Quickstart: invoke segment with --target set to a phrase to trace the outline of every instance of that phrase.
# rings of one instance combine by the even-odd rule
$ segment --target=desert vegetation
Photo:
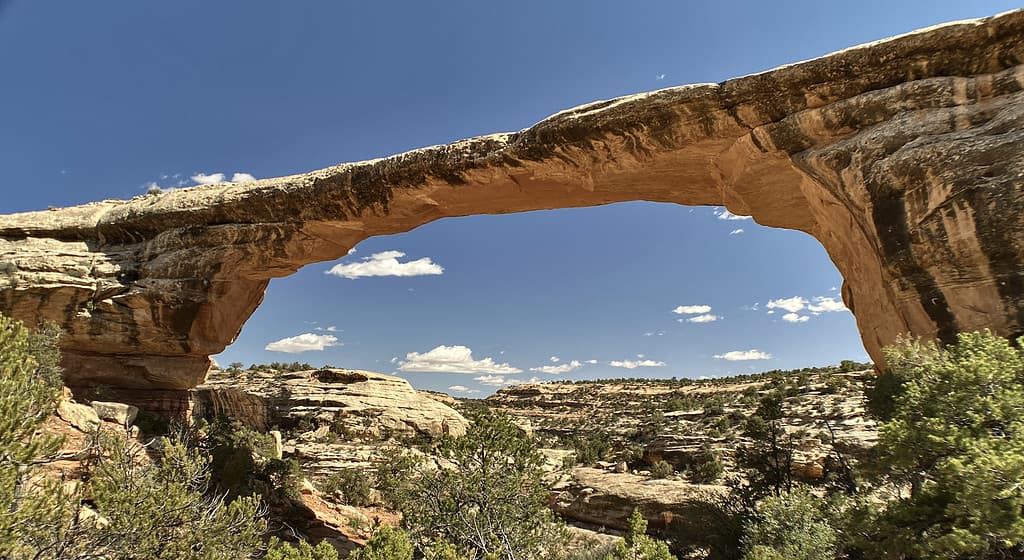
[[[458,560],[555,558],[581,560],[708,558],[748,560],[933,559],[1002,559],[1024,555],[1024,354],[1019,345],[987,333],[965,333],[951,346],[909,340],[886,350],[887,372],[878,378],[855,362],[831,368],[768,373],[706,383],[627,380],[605,395],[605,412],[578,415],[580,424],[567,423],[565,414],[595,401],[591,389],[615,384],[572,383],[553,400],[535,391],[528,396],[546,402],[540,416],[525,397],[532,388],[512,389],[487,402],[465,403],[470,422],[466,434],[418,441],[389,437],[368,441],[340,428],[334,436],[386,446],[374,468],[344,469],[315,480],[322,495],[353,508],[372,506],[399,513],[398,523],[370,522],[364,545],[347,556],[359,560],[420,558]],[[129,425],[100,424],[71,456],[47,424],[58,406],[71,406],[62,395],[56,329],[31,330],[0,316],[0,554],[3,558],[266,558],[274,560],[333,560],[346,555],[326,542],[304,541],[303,469],[299,461],[280,457],[279,442],[235,420],[221,417],[178,428],[166,422],[143,433]],[[648,528],[649,516],[634,507],[616,541],[595,542],[576,536],[549,505],[555,478],[592,465],[655,481],[669,479],[709,491],[695,497],[694,519],[665,519],[657,529]],[[851,414],[873,417],[877,438],[858,448],[842,441]],[[812,444],[828,451],[820,472],[810,473],[801,462]],[[687,435],[694,441],[675,454],[666,441]],[[839,407],[860,398],[863,410]],[[586,422],[602,423],[604,429],[586,432]]]

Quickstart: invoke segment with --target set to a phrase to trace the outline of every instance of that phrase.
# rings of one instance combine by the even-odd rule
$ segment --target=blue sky
[[[524,128],[559,110],[594,100],[680,84],[719,81],[942,22],[990,15],[1020,6],[1015,2],[986,1],[736,2],[352,2],[50,2],[0,1],[0,179],[4,183],[1,213],[136,196],[153,184],[171,188],[243,173],[260,178],[291,174],[487,133]],[[443,220],[401,235],[368,239],[340,263],[319,263],[272,283],[264,302],[219,362],[299,361],[398,373],[418,387],[482,395],[515,380],[637,376],[694,377],[824,364],[865,357],[851,314],[832,310],[841,278],[818,243],[804,234],[760,227],[749,220],[721,220],[712,209],[630,202],[606,207]],[[341,272],[416,273],[420,275],[346,277],[324,273],[339,264]]]

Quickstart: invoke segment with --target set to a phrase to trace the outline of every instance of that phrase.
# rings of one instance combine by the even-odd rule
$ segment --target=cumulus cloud
[[[588,359],[590,360],[586,360],[585,363],[593,365],[598,363],[598,360],[594,359]]]
[[[524,380],[512,378],[508,378],[500,375],[486,375],[473,378],[476,381],[482,384],[496,387],[528,383],[537,383],[542,380],[532,376],[529,380]]]
[[[729,235],[736,235],[744,233],[745,230],[741,228],[739,228],[731,231],[730,231]]]
[[[642,367],[661,367],[666,365],[665,362],[646,359],[641,360],[632,360],[612,361],[608,363],[613,367],[616,367],[628,369],[634,369]]]
[[[795,313],[801,311],[806,307],[808,300],[799,296],[795,296],[790,298],[783,298],[771,300],[767,303],[766,308],[770,309],[781,308],[791,313]]]
[[[804,315],[800,315],[796,313],[787,313],[781,317],[786,322],[796,323],[805,322],[809,320],[809,316]]]
[[[848,310],[845,305],[841,301],[831,297],[815,297],[815,303],[808,305],[807,309],[813,313],[832,312],[840,312]]]
[[[708,305],[681,305],[672,310],[673,313],[680,314],[705,314],[711,311],[712,307]]]
[[[242,172],[235,172],[231,178],[231,182],[236,183],[242,183],[255,181],[256,177],[248,173]]]
[[[215,173],[207,174],[200,172],[190,177],[194,182],[200,185],[206,185],[224,182],[225,178],[225,173]]]
[[[408,372],[463,373],[470,374],[481,373],[498,375],[519,373],[523,371],[506,363],[497,363],[489,357],[478,360],[473,358],[471,349],[465,346],[457,345],[450,346],[440,345],[425,353],[411,352],[406,355],[405,360],[400,362],[398,370]]]
[[[534,371],[542,373],[553,374],[562,374],[570,372],[580,368],[583,364],[577,360],[572,360],[572,361],[558,365],[547,365],[530,368],[530,371]]]
[[[386,251],[370,255],[358,262],[337,264],[325,273],[350,279],[365,277],[394,276],[405,277],[427,275],[441,275],[444,271],[443,267],[435,263],[427,256],[413,261],[401,262],[397,259],[405,256],[405,253],[398,251]]]
[[[765,360],[771,359],[772,358],[771,354],[755,349],[749,349],[751,350],[739,351],[732,351],[721,354],[714,355],[714,358],[719,359],[723,359],[729,361]]]
[[[747,220],[752,218],[749,216],[741,216],[733,214],[726,209],[722,208],[719,208],[714,211],[716,217],[721,220]]]
[[[471,394],[480,393],[480,391],[476,389],[472,389],[468,387],[460,385],[454,385],[448,387],[448,391],[455,393],[467,394]]]
[[[269,343],[265,346],[265,350],[278,352],[293,353],[298,353],[310,351],[321,351],[328,347],[339,345],[337,337],[330,335],[321,335],[310,333],[304,333],[302,334],[285,338]]]
[[[696,323],[707,323],[714,322],[722,318],[716,315],[710,314],[704,314],[685,319],[687,322]]]

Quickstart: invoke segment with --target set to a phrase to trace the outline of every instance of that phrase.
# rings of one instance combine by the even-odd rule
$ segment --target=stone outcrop
[[[69,208],[0,216],[0,311],[32,324],[53,319],[67,332],[63,345],[68,382],[146,388],[190,388],[203,382],[211,356],[230,344],[259,303],[270,279],[291,274],[307,263],[337,259],[366,237],[402,232],[443,217],[600,205],[633,200],[724,206],[763,225],[804,231],[820,241],[844,277],[843,300],[854,312],[867,350],[879,362],[881,347],[905,332],[949,341],[957,331],[988,328],[1005,335],[1021,334],[1024,321],[1024,10],[989,18],[944,25],[726,82],[676,87],[589,104],[564,111],[520,132],[490,135],[388,157],[242,185],[219,184]]]
[[[248,371],[236,373],[214,370],[204,384],[193,390],[192,415],[209,417],[223,415],[239,420],[257,430],[264,431],[275,425],[290,428],[303,422],[312,427],[318,425],[327,430],[344,431],[364,437],[417,436],[436,438],[446,434],[463,435],[469,423],[455,410],[414,390],[405,379],[372,372],[331,368],[327,369],[284,373]]]
[[[677,480],[657,479],[627,473],[623,474],[610,473],[601,469],[580,467],[575,469],[562,480],[552,486],[553,500],[551,508],[563,518],[590,526],[622,530],[628,529],[627,519],[635,507],[648,519],[650,529],[657,533],[671,528],[677,531],[696,532],[693,528],[680,527],[704,524],[706,530],[715,513],[707,502],[728,492],[724,487],[712,485],[695,485]]]

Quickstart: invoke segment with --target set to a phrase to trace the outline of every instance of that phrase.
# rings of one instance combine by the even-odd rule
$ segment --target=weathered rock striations
[[[764,225],[803,231],[819,239],[844,277],[843,299],[855,313],[866,348],[877,362],[882,347],[904,332],[949,340],[957,331],[987,327],[1005,335],[1020,334],[1024,323],[1024,10],[989,18],[944,25],[721,83],[676,87],[589,104],[561,112],[525,130],[476,138],[388,157],[243,185],[221,184],[55,210],[0,216],[0,311],[31,323],[54,319],[68,332],[63,342],[67,379],[74,384],[102,383],[124,387],[189,388],[203,381],[211,356],[230,344],[258,304],[270,279],[291,274],[305,264],[339,258],[366,237],[405,231],[443,217],[597,205],[636,200],[722,206]]]
[[[281,373],[247,371],[235,373],[216,370],[205,383],[191,392],[194,403],[192,415],[210,417],[222,415],[236,419],[257,430],[264,431],[275,425],[288,427],[305,420],[312,424],[366,434],[370,432],[377,438],[386,435],[437,438],[443,435],[462,436],[468,427],[468,421],[452,408],[416,391],[402,378],[372,372],[331,368],[318,370]]]

